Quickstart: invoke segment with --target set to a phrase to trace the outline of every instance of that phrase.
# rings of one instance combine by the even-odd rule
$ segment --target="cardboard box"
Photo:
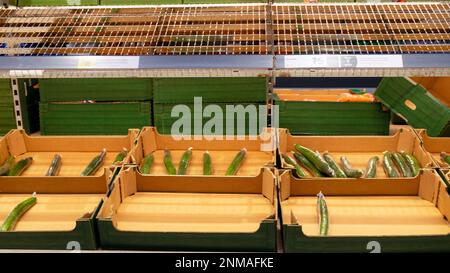
[[[125,148],[130,152],[139,133],[139,129],[130,129],[127,136],[29,136],[22,130],[11,130],[0,142],[0,162],[3,163],[12,154],[15,158],[16,162],[21,159],[28,157],[33,157],[33,162],[29,168],[24,171],[20,177],[0,177],[0,181],[7,181],[43,179],[44,180],[48,179],[45,175],[55,154],[60,154],[62,158],[62,164],[59,175],[51,179],[64,181],[69,177],[79,177],[81,173],[94,157],[98,155],[105,148],[107,152],[103,165],[94,175],[97,179],[105,175],[105,169],[110,168],[117,154]],[[128,162],[130,156],[128,155],[123,162]],[[89,181],[90,177],[84,177],[80,178]]]
[[[380,194],[396,194],[415,191],[419,183],[417,177],[413,178],[387,178],[382,165],[383,151],[405,151],[415,156],[423,168],[430,168],[434,167],[434,163],[429,154],[424,151],[417,136],[412,129],[401,129],[391,136],[293,136],[285,129],[279,129],[279,162],[278,166],[282,168],[292,168],[283,161],[280,155],[294,150],[294,145],[299,144],[319,152],[328,151],[339,164],[341,156],[346,156],[352,167],[366,171],[368,160],[374,156],[379,156],[379,161],[376,178],[366,179],[368,178],[324,178],[310,177],[302,179],[291,178],[301,184],[311,184],[302,190],[313,189],[313,192],[308,192],[308,194],[317,193],[322,184],[330,185],[331,184],[335,185],[338,192],[342,192],[345,187],[345,194],[354,195],[362,195],[373,186],[378,186],[383,185],[379,189],[381,191],[387,190],[387,192],[380,192]],[[384,186],[385,185],[399,184],[400,185],[392,189],[399,189],[396,193]],[[406,180],[411,181],[406,184],[402,182]],[[324,194],[332,194],[332,192],[327,192]]]
[[[101,247],[105,249],[125,249],[219,251],[276,251],[276,230],[277,216],[275,186],[275,176],[268,168],[264,168],[262,172],[256,177],[247,178],[236,176],[222,177],[206,176],[144,176],[140,174],[133,168],[127,168],[120,172],[114,183],[114,188],[109,196],[104,201],[97,218]]]
[[[424,149],[432,158],[436,167],[445,168],[450,168],[450,167],[447,163],[442,161],[440,155],[441,152],[445,152],[450,155],[450,137],[431,137],[428,135],[426,130],[416,130],[417,133],[422,143]]]
[[[0,218],[1,224],[15,206],[29,197],[36,191],[37,203],[23,215],[12,231],[8,232],[0,232],[0,249],[67,249],[72,250],[74,246],[81,250],[89,250],[96,249],[97,245],[94,227],[94,218],[100,202],[106,193],[112,172],[108,171],[100,176],[82,177],[28,177],[0,178]]]
[[[390,112],[382,108],[382,104],[378,102],[339,102],[337,101],[342,93],[348,93],[350,89],[333,89],[327,90],[305,89],[298,90],[280,89],[275,91],[274,100],[274,104],[279,106],[279,126],[290,130],[292,134],[301,135],[389,135]]]
[[[399,179],[398,183],[386,184],[379,180],[371,181],[372,185],[363,185],[368,190],[363,194],[354,196],[349,193],[344,181],[341,187],[333,181],[326,181],[318,188],[311,183],[300,184],[293,179],[289,171],[282,172],[279,178],[282,229],[285,252],[370,252],[375,249],[381,252],[450,252],[450,198],[447,187],[437,173],[433,170],[425,170],[416,178],[418,182],[413,192],[410,188],[403,188],[404,184],[412,183],[407,179]],[[319,236],[319,229],[316,203],[318,190],[325,193],[329,216],[329,228],[327,236]]]
[[[213,176],[223,176],[236,154],[243,148],[247,148],[247,154],[236,176],[256,177],[260,174],[263,167],[268,166],[273,166],[275,163],[275,153],[274,130],[266,129],[267,134],[259,136],[242,136],[227,140],[224,136],[222,140],[216,139],[210,139],[206,136],[197,140],[192,136],[190,140],[182,139],[179,140],[169,135],[162,135],[157,132],[156,128],[152,127],[144,127],[141,131],[138,138],[136,146],[131,155],[133,163],[140,165],[143,158],[152,152],[154,156],[154,162],[151,171],[151,175],[160,176],[166,176],[167,172],[163,163],[164,149],[167,148],[171,151],[172,160],[176,168],[182,155],[189,147],[193,148],[191,163],[187,171],[187,175],[203,175],[203,154],[206,150],[211,154],[213,169]]]

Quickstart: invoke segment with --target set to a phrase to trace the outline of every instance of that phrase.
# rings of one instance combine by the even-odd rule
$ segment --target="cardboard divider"
[[[431,170],[424,170],[419,177],[419,186],[416,192],[406,192],[396,195],[388,195],[384,194],[387,190],[379,186],[373,188],[371,194],[352,196],[343,191],[339,194],[339,188],[331,181],[321,189],[325,194],[329,215],[329,231],[327,237],[319,237],[319,230],[317,210],[317,193],[299,194],[295,186],[297,182],[289,179],[289,173],[285,172],[280,175],[280,187],[281,197],[280,201],[283,225],[287,228],[292,225],[297,226],[298,232],[309,238],[319,238],[332,240],[337,237],[348,238],[378,236],[446,236],[450,236],[450,225],[448,221],[448,213],[450,209],[449,195],[442,180],[436,172]],[[335,190],[335,194],[326,194],[328,186]],[[397,187],[397,185],[384,184],[383,187],[388,188]],[[310,187],[309,184],[302,187]]]
[[[267,219],[276,219],[276,213],[275,178],[273,173],[265,167],[262,173],[251,180],[239,177],[175,177],[174,182],[164,178],[160,181],[150,176],[143,176],[137,172],[135,168],[126,168],[118,176],[114,188],[109,197],[105,200],[98,216],[99,219],[110,219],[118,232],[132,231],[150,232],[239,233],[258,232],[260,225]],[[243,189],[238,184],[244,184]]]
[[[58,178],[67,177],[77,177],[91,161],[96,156],[105,148],[107,152],[103,165],[93,176],[100,177],[104,175],[104,169],[111,167],[117,154],[125,148],[130,152],[139,133],[139,129],[130,129],[127,136],[29,136],[22,130],[11,130],[0,142],[0,162],[4,162],[8,158],[9,154],[13,155],[17,161],[30,156],[33,157],[33,162],[30,167],[25,170],[20,177],[1,177],[0,180],[5,179],[23,179],[23,177],[44,177],[47,170],[50,165],[53,158],[56,153],[60,154],[62,159],[62,164]],[[119,164],[129,161],[130,155],[128,154],[124,161]],[[82,178],[89,180],[90,178]]]
[[[450,155],[450,137],[431,137],[427,134],[426,130],[416,130],[422,142],[422,147],[429,155],[433,160],[436,167],[446,168],[450,168],[450,165],[445,162],[443,162],[440,156],[440,152],[445,152]]]
[[[381,188],[385,187],[379,183],[396,183],[401,184],[408,180],[411,184],[402,186],[412,192],[417,186],[417,178],[387,178],[383,168],[382,161],[384,151],[404,151],[410,153],[415,156],[423,168],[434,167],[435,163],[431,157],[421,146],[420,140],[414,132],[412,128],[408,129],[401,129],[391,136],[293,136],[285,129],[279,129],[279,151],[281,163],[281,168],[293,169],[282,159],[281,154],[288,153],[291,155],[295,144],[300,144],[314,151],[318,151],[322,153],[328,151],[339,165],[341,156],[346,156],[353,168],[366,170],[369,159],[374,156],[379,156],[379,161],[377,167],[377,173],[376,178],[369,179],[365,178],[354,179],[350,178],[342,179],[309,177],[299,180],[299,184],[308,182],[323,183],[320,181],[329,181],[340,187],[347,186],[349,190],[348,194],[363,194],[368,191],[364,189],[372,183],[374,187],[378,184]]]
[[[187,176],[202,176],[203,172],[203,154],[206,150],[211,154],[213,169],[213,176],[223,176],[229,165],[240,149],[247,148],[247,154],[240,168],[237,173],[237,176],[250,176],[255,177],[259,176],[263,167],[274,165],[275,159],[275,144],[274,139],[275,131],[268,129],[260,136],[240,136],[239,138],[232,136],[228,140],[224,135],[223,139],[215,139],[211,136],[193,136],[192,139],[177,139],[178,136],[162,135],[158,134],[155,127],[144,127],[140,134],[135,148],[132,152],[132,161],[139,165],[144,157],[152,152],[154,156],[154,161],[150,175],[163,176],[167,174],[163,161],[164,155],[164,149],[168,148],[171,152],[172,159],[176,168],[178,168],[178,164],[182,155],[189,147],[193,148],[191,163],[187,171]]]

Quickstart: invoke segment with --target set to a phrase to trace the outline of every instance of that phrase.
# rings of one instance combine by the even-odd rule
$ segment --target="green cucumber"
[[[329,224],[329,219],[328,210],[325,198],[321,191],[320,193],[319,191],[317,202],[317,207],[319,222],[319,232],[320,236],[327,236],[328,232]]]
[[[324,159],[334,171],[335,173],[335,177],[340,178],[347,178],[347,176],[345,173],[335,161],[333,157],[328,152],[324,152],[323,157]]]
[[[59,154],[55,154],[53,159],[50,165],[48,170],[47,171],[46,176],[57,176],[59,173],[61,167],[62,161],[61,157]]]
[[[178,168],[178,175],[185,175],[187,171],[187,169],[190,163],[192,155],[192,147],[190,147],[184,152],[180,160]]]
[[[166,149],[165,148],[164,155],[164,163],[167,171],[169,175],[176,175],[176,169],[172,161],[170,150]]]
[[[114,164],[122,162],[124,160],[128,153],[128,150],[125,148],[123,148],[123,150],[117,154],[113,163]]]
[[[298,152],[299,152],[309,160],[319,171],[328,176],[332,177],[336,176],[335,175],[334,171],[322,157],[315,152],[305,147],[298,144],[293,145]]]
[[[148,154],[142,161],[140,168],[140,172],[143,174],[150,174],[150,172],[154,159],[154,158],[153,154]]]
[[[20,203],[12,210],[4,221],[2,225],[1,230],[3,232],[11,231],[15,226],[16,224],[20,219],[29,209],[35,205],[37,201],[36,194],[37,193],[33,193],[32,197],[29,198],[25,200]]]
[[[359,178],[363,175],[363,171],[358,169],[353,169],[347,158],[345,156],[341,156],[341,161],[343,168],[344,171],[347,176],[347,177],[354,178]]]
[[[299,164],[305,168],[315,177],[324,177],[324,176],[306,157],[301,154],[297,152],[295,152],[294,155],[295,159],[297,160]]]
[[[33,158],[32,157],[28,157],[19,161],[12,167],[8,173],[8,176],[19,176],[32,164],[33,160]]]
[[[421,166],[419,162],[415,156],[409,153],[402,151],[401,150],[401,154],[410,168],[412,177],[416,177],[420,172]]]
[[[448,153],[445,152],[441,152],[440,155],[442,161],[447,164],[450,165],[450,156],[446,154]]]
[[[376,177],[378,161],[379,161],[379,157],[377,156],[375,156],[369,159],[365,177],[368,178],[374,178]]]
[[[9,157],[0,167],[0,176],[7,175],[10,169],[14,164],[14,158],[13,156],[9,156]]]
[[[239,169],[247,153],[247,149],[245,148],[243,148],[237,153],[233,160],[230,164],[225,174],[227,176],[231,175],[235,175]]]
[[[386,152],[382,153],[384,154],[383,159],[383,166],[387,177],[391,178],[395,178],[399,177],[399,175],[395,169],[391,153],[386,151]]]
[[[283,154],[282,156],[285,162],[295,168],[295,172],[294,172],[296,177],[301,178],[307,177],[306,176],[306,175],[301,168],[294,159],[287,155]]]
[[[392,152],[392,156],[396,165],[400,171],[403,177],[412,177],[412,172],[405,160],[403,156],[399,153],[398,152],[394,152],[393,154]]]
[[[212,175],[213,171],[212,165],[212,161],[211,156],[208,151],[204,151],[206,152],[203,155],[203,175]]]
[[[81,176],[90,176],[95,174],[95,173],[100,167],[103,162],[106,155],[106,149],[103,149],[101,153],[93,158],[86,168],[85,168],[81,174]]]

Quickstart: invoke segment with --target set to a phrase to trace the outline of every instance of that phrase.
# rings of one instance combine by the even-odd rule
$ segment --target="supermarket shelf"
[[[277,70],[276,75],[298,76],[325,75],[358,76],[369,72],[368,76],[406,76],[413,75],[432,76],[449,75],[450,68],[450,3],[428,2],[429,3],[375,4],[359,3],[285,4],[179,5],[145,6],[109,6],[77,7],[13,8],[0,10],[0,77],[25,77],[32,72],[39,77],[76,77],[87,74],[109,77],[122,70],[128,76],[170,77],[182,70],[185,76],[235,76],[269,75],[271,70]]]

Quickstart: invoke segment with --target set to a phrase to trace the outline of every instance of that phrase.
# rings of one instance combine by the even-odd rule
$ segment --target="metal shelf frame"
[[[450,76],[450,3],[441,2],[413,3],[383,3],[379,4],[359,3],[274,4],[270,1],[266,4],[218,4],[196,5],[120,6],[58,7],[33,7],[0,9],[0,78],[133,77],[234,77],[267,76],[275,81],[276,77],[329,76]]]

